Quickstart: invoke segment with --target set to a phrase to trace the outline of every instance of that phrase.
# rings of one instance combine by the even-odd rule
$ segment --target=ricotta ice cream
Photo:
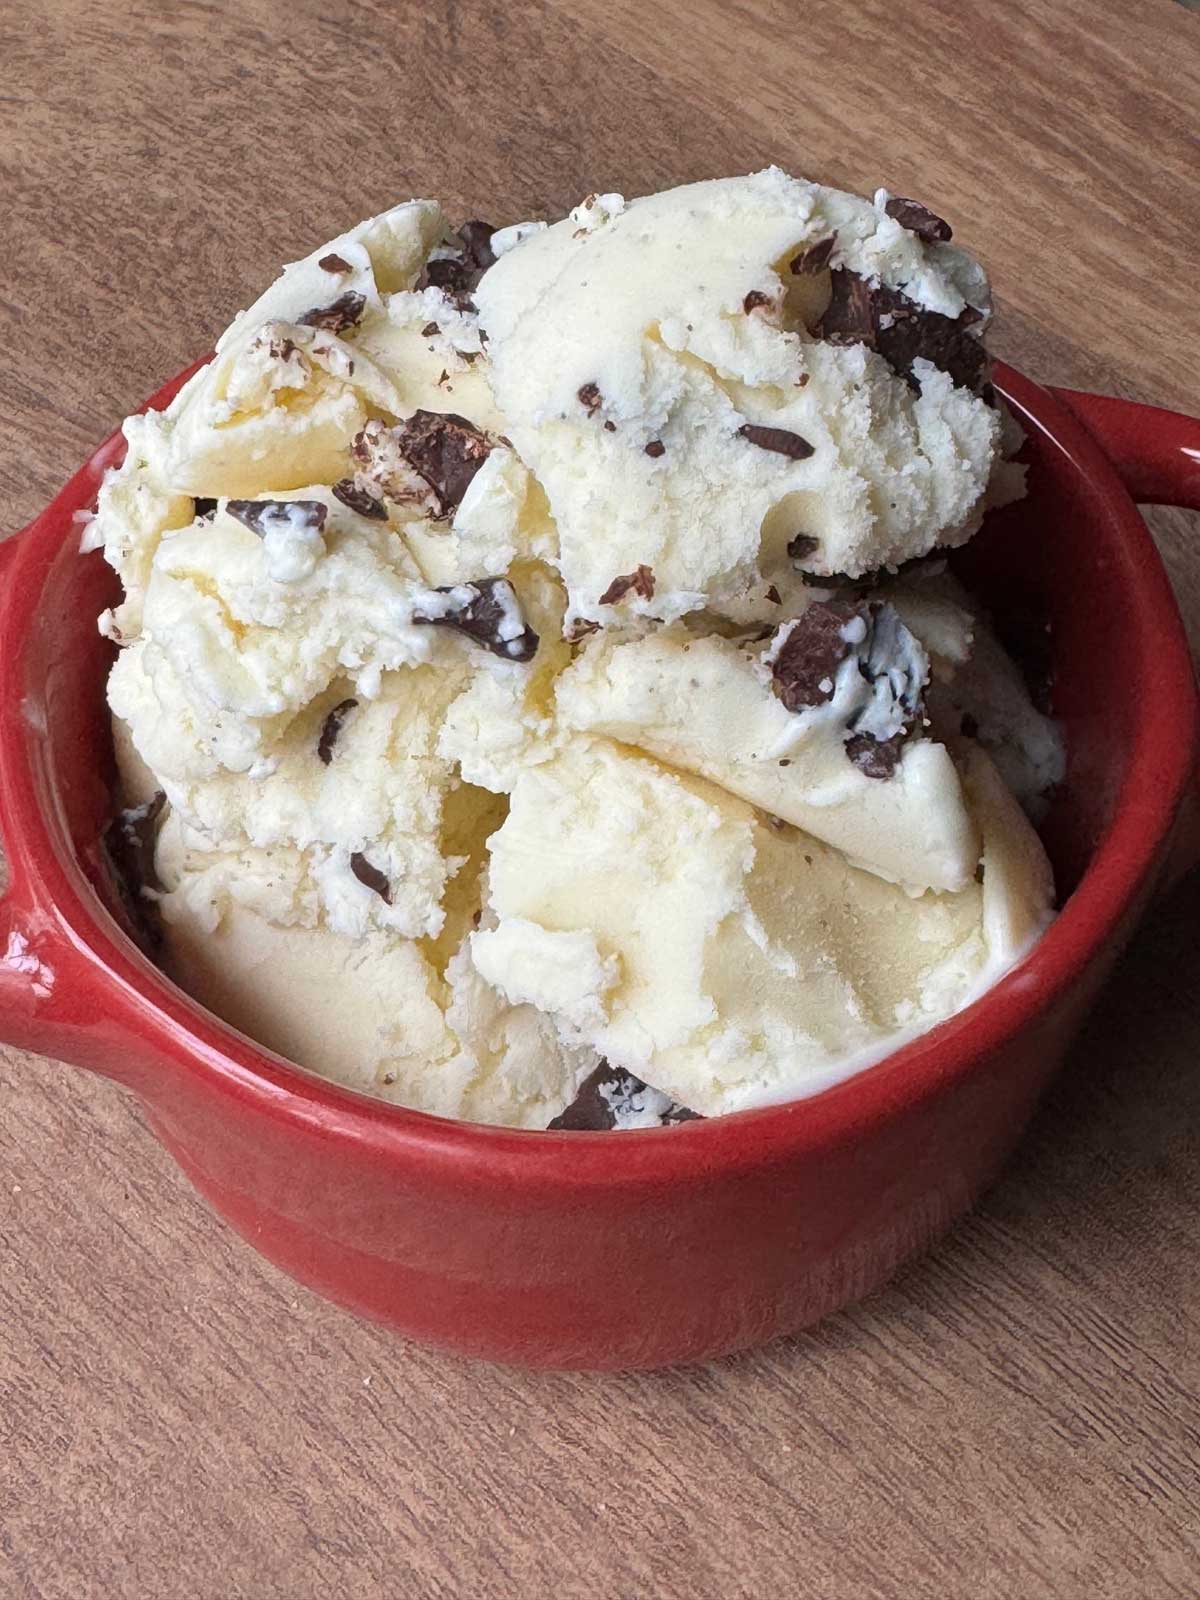
[[[771,170],[634,199],[592,194],[561,222],[454,228],[434,202],[416,200],[363,223],[292,266],[230,329],[166,411],[128,419],[126,461],[106,480],[84,541],[117,569],[125,597],[99,624],[119,648],[108,686],[125,801],[110,840],[156,925],[163,965],[197,998],[265,1046],[338,1081],[436,1114],[528,1127],[652,1127],[810,1094],[860,1069],[966,1005],[1025,953],[1052,916],[1052,874],[1029,820],[1063,771],[1060,740],[942,554],[971,538],[988,507],[1020,496],[1019,436],[991,387],[984,341],[991,306],[984,272],[926,207],[881,191],[868,201]]]

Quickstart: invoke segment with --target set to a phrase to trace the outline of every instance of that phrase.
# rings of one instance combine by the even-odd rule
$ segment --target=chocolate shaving
[[[604,1060],[582,1083],[574,1100],[547,1125],[550,1130],[569,1131],[611,1131],[619,1126],[622,1103],[629,1113],[636,1115],[643,1107],[633,1103],[651,1092],[645,1082],[625,1069],[611,1066]],[[658,1126],[673,1126],[691,1120],[703,1120],[699,1114],[669,1099],[660,1114]]]
[[[600,605],[616,604],[632,591],[645,600],[651,600],[655,591],[655,577],[651,568],[640,563],[633,573],[614,578],[599,600]]]
[[[595,415],[602,402],[601,392],[596,382],[588,382],[579,387],[577,397],[590,416]]]
[[[486,434],[464,417],[451,413],[440,413],[418,410],[395,431],[401,453],[412,468],[427,484],[435,497],[438,516],[447,517],[458,507],[472,480],[490,452],[491,444]]]
[[[579,617],[574,619],[564,630],[563,639],[570,643],[574,643],[600,630],[600,624],[593,620]]]
[[[323,529],[329,509],[323,502],[308,500],[230,500],[226,501],[226,511],[260,537],[264,537],[273,525],[288,527],[296,530],[319,532]]]
[[[739,435],[764,450],[780,454],[794,460],[805,460],[813,455],[814,447],[800,435],[790,430],[745,422],[738,430]]]
[[[429,321],[421,330],[421,336],[425,338],[430,338],[440,333],[440,325],[435,321]]]
[[[836,269],[831,273],[832,297],[814,331],[818,337],[837,344],[863,343],[875,350],[914,388],[919,387],[912,371],[914,361],[922,357],[949,374],[954,383],[982,395],[988,383],[988,355],[981,341],[967,330],[979,322],[979,316],[963,314],[953,319],[919,306],[900,291],[881,284],[872,289],[864,279],[846,269]]]
[[[166,802],[165,792],[158,791],[144,806],[122,810],[105,829],[101,841],[111,871],[111,875],[130,933],[141,948],[152,956],[162,943],[161,932],[144,891],[159,892],[162,887],[154,865],[157,838]]]
[[[386,521],[388,513],[383,500],[356,484],[353,478],[346,477],[340,480],[332,486],[332,493],[338,500],[361,516],[373,520]]]
[[[892,777],[902,758],[906,735],[901,732],[884,741],[880,741],[870,734],[854,734],[846,741],[845,750],[848,758],[870,778],[885,781]]]
[[[797,534],[787,543],[786,552],[789,558],[794,561],[800,561],[812,554],[819,548],[819,540],[813,536],[805,534]]]
[[[789,265],[791,273],[796,276],[815,276],[827,267],[835,247],[837,235],[834,234],[813,244],[793,257]]]
[[[750,290],[743,299],[743,310],[747,315],[758,309],[771,304],[771,296],[759,290]]]
[[[653,459],[659,459],[665,452],[665,444],[660,440],[653,440],[644,445],[644,453]]]
[[[510,582],[503,577],[488,577],[474,582],[436,588],[433,593],[450,597],[451,603],[438,615],[413,614],[412,622],[422,624],[447,627],[465,634],[497,656],[510,661],[525,662],[532,660],[538,648],[539,636],[525,624],[517,597]]]
[[[315,327],[339,335],[357,326],[361,319],[366,303],[365,296],[357,291],[347,290],[328,306],[311,309],[296,319],[300,325]]]
[[[349,862],[351,870],[360,883],[375,893],[389,906],[392,901],[391,889],[388,879],[384,873],[370,862],[362,852],[355,852],[350,855]]]
[[[354,698],[347,698],[332,708],[323,721],[319,736],[317,751],[321,763],[328,767],[331,763],[335,745],[339,737],[344,722],[350,711],[357,707],[358,701]]]
[[[319,259],[318,266],[327,272],[339,274],[343,274],[353,271],[352,265],[336,252],[330,252]]]
[[[928,244],[950,241],[952,237],[952,230],[949,224],[921,203],[908,198],[892,197],[885,203],[885,213]]]

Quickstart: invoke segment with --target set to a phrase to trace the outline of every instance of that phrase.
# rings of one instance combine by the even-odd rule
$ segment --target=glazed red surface
[[[1192,862],[1197,740],[1197,691],[1181,623],[1155,547],[1102,443],[1137,494],[1200,507],[1200,423],[1118,401],[1049,392],[1001,367],[998,382],[1029,433],[1030,499],[992,518],[958,562],[965,577],[1002,611],[1048,620],[1055,664],[1055,708],[1068,736],[1069,775],[1044,831],[1066,903],[1033,954],[975,1005],[871,1070],[808,1101],[630,1135],[526,1132],[444,1121],[344,1090],[266,1052],[190,1001],[141,955],[112,916],[97,840],[111,809],[112,758],[102,691],[110,653],[93,620],[118,590],[99,553],[79,558],[76,512],[91,505],[103,470],[121,457],[114,435],[25,533],[0,548],[0,812],[12,881],[0,908],[0,1038],[113,1076],[142,1097],[152,1126],[196,1185],[254,1246],[309,1285],[408,1334],[497,1361],[600,1367],[652,1365],[713,1355],[799,1328],[872,1288],[962,1212],[1008,1153],[1139,914],[1165,874]],[[180,379],[151,402],[166,404]]]

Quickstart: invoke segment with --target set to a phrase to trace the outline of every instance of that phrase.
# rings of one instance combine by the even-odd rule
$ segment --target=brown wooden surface
[[[1007,1177],[944,1246],[866,1304],[805,1337],[706,1369],[630,1377],[532,1375],[474,1367],[406,1346],[293,1287],[208,1215],[120,1092],[53,1063],[0,1052],[0,1594],[43,1599],[396,1596],[711,1597],[1151,1597],[1200,1594],[1200,1164],[1196,1133],[1200,1099],[1200,882],[1192,880],[1148,921]],[[18,529],[127,409],[199,351],[284,261],[397,198],[434,192],[455,210],[507,219],[560,211],[592,187],[641,190],[768,162],[868,191],[877,183],[931,200],[990,264],[1004,308],[995,346],[1036,376],[1196,409],[1200,18],[1167,1],[763,0],[549,0],[545,3],[294,0],[3,0],[0,20],[0,532]],[[1200,557],[1189,518],[1161,514],[1154,519],[1192,627],[1200,634]]]

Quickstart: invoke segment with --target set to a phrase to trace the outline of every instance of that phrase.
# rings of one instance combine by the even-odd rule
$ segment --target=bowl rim
[[[1107,456],[1072,413],[1046,389],[999,361],[993,379],[1024,427],[1062,454],[1086,488],[1128,594],[1128,616],[1144,642],[1143,707],[1110,823],[1075,891],[1032,951],[973,1003],[869,1067],[813,1095],[615,1138],[612,1133],[519,1129],[452,1119],[406,1107],[320,1076],[260,1046],[193,1000],[140,952],[104,906],[75,858],[67,856],[46,815],[48,767],[30,724],[14,708],[24,699],[31,624],[50,568],[79,529],[75,513],[91,506],[100,473],[118,457],[122,435],[116,430],[15,542],[0,603],[0,805],[11,874],[9,894],[71,961],[71,980],[83,979],[102,1012],[111,1004],[126,1050],[148,1049],[227,1097],[230,1113],[256,1111],[388,1163],[419,1168],[426,1181],[533,1190],[658,1186],[667,1181],[710,1182],[720,1175],[790,1161],[856,1138],[960,1080],[1045,1013],[1111,939],[1142,891],[1148,892],[1195,767],[1198,735],[1197,691],[1187,640],[1170,583],[1149,531]],[[207,356],[158,390],[142,410],[163,408]],[[14,597],[25,589],[34,603],[18,609]],[[153,1105],[157,1097],[139,1082],[138,1089]]]

